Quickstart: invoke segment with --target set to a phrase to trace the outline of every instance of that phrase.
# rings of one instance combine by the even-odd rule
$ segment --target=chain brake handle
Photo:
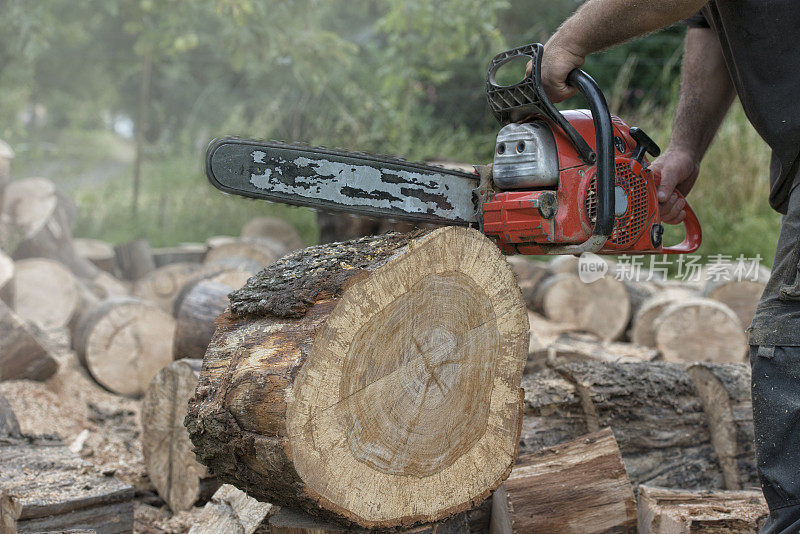
[[[592,235],[583,243],[575,245],[541,245],[548,254],[580,254],[584,252],[598,252],[605,244],[613,230],[615,220],[614,191],[616,176],[614,164],[614,136],[610,113],[604,95],[594,80],[582,70],[576,69],[569,74],[567,82],[578,89],[584,96],[591,110],[596,137],[597,153],[558,110],[543,90],[541,76],[543,45],[535,43],[508,50],[497,55],[490,62],[486,82],[486,92],[489,105],[496,119],[503,125],[520,120],[532,115],[545,117],[560,127],[571,142],[581,159],[588,165],[597,165],[597,213]],[[516,59],[526,57],[531,60],[532,68],[519,83],[506,86],[498,84],[495,79],[497,71],[504,65]]]

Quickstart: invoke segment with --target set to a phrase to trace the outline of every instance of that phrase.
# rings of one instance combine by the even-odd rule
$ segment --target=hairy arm
[[[678,200],[674,192],[676,188],[685,195],[690,191],[698,176],[700,163],[729,108],[733,100],[735,93],[717,35],[711,28],[691,28],[687,33],[682,69],[681,89],[669,145],[666,151],[652,163],[652,168],[660,172],[662,179],[658,193],[662,218],[667,223],[680,223],[685,216],[683,200]]]
[[[542,79],[545,90],[552,100],[556,102],[563,100],[573,95],[576,90],[566,84],[567,75],[574,69],[583,65],[585,57],[589,54],[646,34],[684,19],[692,14],[705,4],[707,0],[589,0],[567,20],[561,26],[545,45],[542,68]]]

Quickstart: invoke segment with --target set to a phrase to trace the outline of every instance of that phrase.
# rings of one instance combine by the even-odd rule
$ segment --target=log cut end
[[[232,295],[231,311],[217,320],[219,327],[209,347],[195,398],[190,403],[187,425],[201,460],[221,476],[261,500],[303,508],[315,514],[347,520],[371,528],[434,522],[477,505],[507,476],[514,462],[521,427],[521,377],[528,349],[528,318],[510,267],[494,245],[478,232],[460,228],[443,228],[424,236],[395,234],[306,249],[282,259]]]

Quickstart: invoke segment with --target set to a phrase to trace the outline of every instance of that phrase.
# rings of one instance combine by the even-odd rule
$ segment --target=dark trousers
[[[759,475],[765,497],[770,509],[770,517],[762,529],[762,534],[785,533],[800,534],[800,346],[763,346],[751,346],[750,355],[752,370],[752,394],[756,452]],[[797,328],[798,326],[790,324],[784,326]]]

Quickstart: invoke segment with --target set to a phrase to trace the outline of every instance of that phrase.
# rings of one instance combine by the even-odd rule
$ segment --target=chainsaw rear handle
[[[543,89],[541,81],[541,67],[543,46],[538,43],[520,47],[498,54],[490,63],[487,78],[487,98],[494,115],[502,123],[523,119],[525,115],[544,116],[559,125],[587,164],[596,164],[597,188],[597,213],[592,235],[583,243],[575,245],[543,245],[542,249],[549,254],[580,254],[584,252],[597,252],[603,247],[612,233],[615,221],[615,200],[614,189],[616,182],[614,162],[614,136],[610,113],[605,97],[596,82],[582,70],[576,68],[567,76],[567,83],[577,88],[585,98],[592,114],[596,140],[596,153],[556,108]],[[495,75],[500,67],[519,57],[528,57],[532,62],[532,71],[516,84],[503,87],[495,82]]]
[[[702,241],[702,233],[699,221],[695,213],[687,201],[684,208],[686,215],[683,222],[685,230],[685,237],[683,241],[677,245],[669,247],[664,247],[661,251],[665,254],[683,254],[695,252],[699,247]],[[677,189],[675,192],[679,199],[686,199]]]

